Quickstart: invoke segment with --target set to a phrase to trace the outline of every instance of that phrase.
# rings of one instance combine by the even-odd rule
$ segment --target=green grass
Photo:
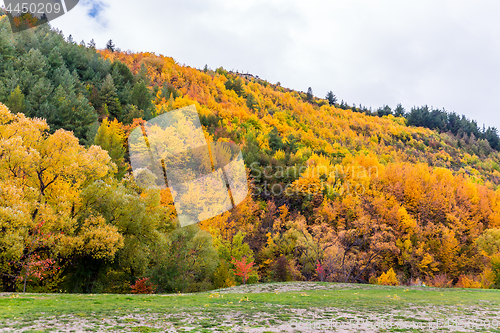
[[[43,294],[3,294],[0,298],[0,327],[13,327],[14,331],[37,332],[51,331],[49,321],[62,325],[87,325],[87,331],[159,332],[169,328],[190,331],[244,331],[248,326],[274,332],[273,328],[282,325],[291,325],[291,321],[309,322],[315,320],[333,320],[340,322],[355,319],[374,322],[378,320],[423,323],[452,318],[459,319],[500,319],[500,290],[437,289],[428,288],[389,287],[366,285],[341,285],[322,283],[309,283],[303,290],[282,292],[243,292],[250,286],[227,291],[177,295]],[[265,290],[273,290],[288,284],[260,285]],[[392,329],[386,331],[416,331]]]

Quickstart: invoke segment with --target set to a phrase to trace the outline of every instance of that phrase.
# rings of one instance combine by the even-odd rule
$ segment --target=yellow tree
[[[100,146],[103,149],[107,151],[112,160],[118,167],[117,177],[121,178],[127,170],[127,167],[124,161],[125,153],[125,132],[122,124],[115,119],[113,121],[109,121],[106,117],[99,128],[96,136],[94,140],[95,144]]]
[[[49,258],[68,258],[85,255],[100,259],[112,258],[118,249],[123,246],[123,238],[116,227],[108,224],[101,215],[88,215],[84,217],[78,214],[81,209],[80,193],[83,188],[95,180],[106,177],[117,169],[107,153],[97,146],[93,146],[87,149],[79,145],[78,139],[70,132],[59,130],[49,135],[49,128],[44,120],[27,118],[22,114],[12,114],[4,105],[0,104],[0,270],[4,290],[14,290],[16,278],[22,274],[23,265],[18,264],[28,255],[34,255],[43,260]],[[32,231],[42,223],[39,233],[50,235],[50,239],[37,248],[33,248]]]

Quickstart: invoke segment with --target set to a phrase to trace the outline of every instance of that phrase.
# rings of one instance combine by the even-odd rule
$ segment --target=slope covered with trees
[[[2,289],[21,288],[25,279],[30,290],[47,290],[128,292],[135,281],[146,278],[157,291],[198,290],[259,281],[313,280],[385,283],[419,283],[481,287],[500,287],[500,191],[500,155],[492,138],[449,128],[420,123],[410,114],[388,112],[377,117],[337,104],[333,92],[328,99],[315,98],[311,93],[294,91],[260,79],[228,72],[222,68],[200,70],[179,64],[171,58],[150,53],[126,53],[114,49],[96,50],[83,42],[78,45],[45,25],[12,35],[6,18],[0,20],[0,99],[11,111],[1,106],[0,147],[0,232]],[[250,193],[242,204],[226,213],[192,227],[178,228],[169,191],[140,190],[131,175],[127,147],[127,135],[141,123],[171,110],[196,104],[207,140],[233,142],[241,147],[247,168]]]

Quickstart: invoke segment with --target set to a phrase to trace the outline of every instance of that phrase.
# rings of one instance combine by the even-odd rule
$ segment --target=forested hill
[[[24,159],[14,161],[0,154],[0,183],[7,184],[25,201],[26,222],[19,222],[26,232],[18,232],[16,237],[26,242],[43,217],[50,220],[48,232],[64,229],[74,237],[74,241],[66,240],[49,251],[44,246],[39,252],[41,258],[59,266],[61,273],[51,275],[50,283],[37,279],[32,286],[46,290],[62,284],[74,291],[129,291],[130,284],[140,278],[151,278],[161,291],[195,290],[231,285],[242,280],[229,269],[237,269],[235,260],[254,261],[250,281],[315,280],[406,283],[419,279],[431,284],[500,286],[500,255],[493,244],[499,238],[500,218],[500,153],[496,150],[498,138],[495,128],[479,131],[474,122],[460,117],[454,128],[449,125],[453,115],[418,108],[405,113],[400,106],[395,116],[386,108],[373,115],[363,108],[348,108],[345,104],[285,88],[258,78],[229,72],[222,68],[201,70],[181,65],[171,58],[150,53],[129,53],[116,50],[110,41],[106,50],[96,50],[94,43],[78,43],[45,25],[15,34],[11,33],[8,19],[0,19],[0,99],[11,111],[2,110],[1,141],[15,133],[17,128],[25,126],[47,140],[63,136],[73,151],[100,157],[90,158],[98,173],[90,176],[75,166],[78,176],[68,174],[58,179],[52,194],[34,166],[23,168]],[[173,203],[169,193],[144,191],[135,186],[128,162],[127,135],[136,126],[163,113],[192,104],[196,105],[208,141],[233,141],[241,147],[247,168],[251,194],[236,209],[200,224],[201,231],[190,228],[175,228],[175,216],[166,213]],[[14,288],[14,277],[22,273],[25,248],[20,248],[16,254],[2,254],[3,289]],[[18,145],[41,152],[51,147],[21,136]],[[0,221],[15,218],[7,208],[13,205],[12,200],[0,201]],[[5,228],[0,235],[0,245],[4,251],[13,239]],[[438,126],[415,122],[435,116],[444,120]],[[194,261],[185,260],[174,267],[172,261],[189,253]],[[106,160],[92,144],[100,146],[110,157]],[[54,199],[72,184],[71,194]],[[48,128],[29,118],[46,119]],[[95,245],[99,250],[88,248],[78,242]],[[71,140],[67,131],[71,131],[80,143]],[[48,154],[40,153],[40,166]],[[95,200],[94,193],[104,196],[101,201]],[[8,172],[18,167],[25,173]],[[31,171],[33,183],[26,187]],[[436,128],[413,127],[411,123]],[[63,168],[49,172],[71,172]],[[66,158],[78,158],[76,152]],[[171,252],[165,258],[157,254]],[[8,266],[8,261],[21,264]],[[418,118],[417,112],[428,116]]]

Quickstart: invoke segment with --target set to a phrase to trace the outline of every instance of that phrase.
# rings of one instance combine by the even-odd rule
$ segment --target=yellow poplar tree
[[[95,144],[100,146],[103,149],[107,151],[112,160],[118,167],[117,177],[121,178],[127,170],[127,166],[125,165],[124,160],[126,150],[124,145],[125,141],[125,133],[122,124],[115,119],[109,122],[106,117],[99,128],[96,136],[94,140]]]
[[[106,177],[116,169],[107,153],[97,146],[85,149],[71,132],[59,130],[50,135],[48,126],[44,120],[26,118],[22,113],[12,114],[4,105],[0,103],[0,273],[5,291],[13,291],[18,277],[22,274],[22,266],[20,262],[28,255],[34,255],[41,258],[70,258],[74,256],[90,256],[97,259],[112,258],[118,249],[123,246],[123,238],[116,227],[106,223],[104,217],[93,215],[83,217],[78,213],[82,211],[80,196],[81,189],[95,180]],[[40,234],[48,235],[48,241],[38,248],[32,248],[31,231],[42,223]]]

